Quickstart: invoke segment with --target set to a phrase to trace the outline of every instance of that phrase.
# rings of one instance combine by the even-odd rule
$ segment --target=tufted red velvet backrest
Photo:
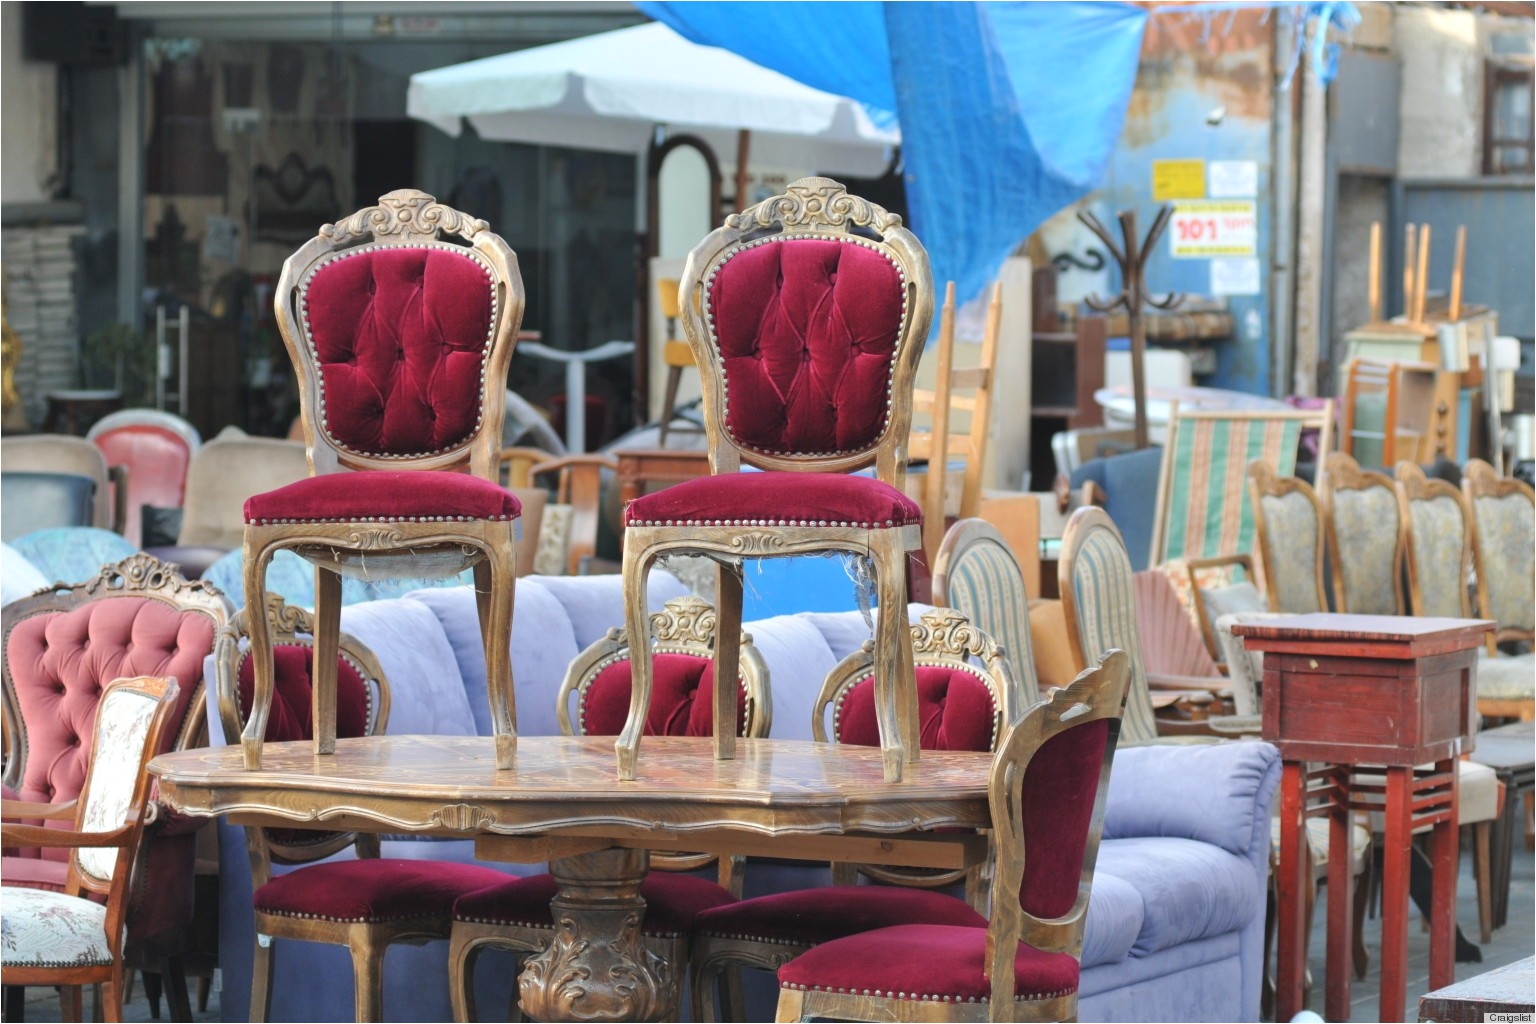
[[[713,736],[713,661],[709,658],[687,654],[657,653],[653,658],[652,696],[644,735],[708,737]],[[579,729],[583,735],[619,735],[627,720],[631,694],[631,666],[626,657],[604,667],[585,689],[578,712]],[[746,722],[746,691],[743,685],[738,703],[738,735],[744,731]]]
[[[320,383],[320,409],[313,411],[320,429],[342,448],[364,455],[404,457],[434,454],[461,445],[473,436],[481,423],[485,390],[484,369],[496,317],[496,283],[490,268],[461,246],[436,244],[401,246],[360,246],[319,263],[301,285],[301,312]]]
[[[26,736],[27,756],[20,782],[20,800],[49,803],[74,800],[83,784],[101,691],[115,678],[146,676],[174,677],[179,685],[177,705],[163,734],[161,751],[171,749],[183,727],[185,715],[202,679],[204,659],[211,652],[215,625],[208,615],[177,609],[159,600],[126,596],[91,601],[69,611],[35,614],[15,624],[6,638],[6,658]],[[47,859],[67,860],[68,850],[41,851]],[[24,855],[35,856],[38,851],[23,851]]]
[[[1077,898],[1089,833],[1109,732],[1110,719],[1100,718],[1068,729],[1047,739],[1029,761],[1024,773],[1022,821],[1025,861],[1020,897],[1022,909],[1038,918],[1053,919],[1070,912]]]
[[[994,718],[996,709],[991,690],[977,675],[956,667],[917,665],[916,670],[919,708],[920,748],[926,750],[989,752],[995,743]],[[857,681],[845,694],[838,714],[834,739],[838,742],[869,746],[880,746],[875,708],[873,675]]]
[[[889,417],[891,381],[906,313],[904,278],[894,262],[882,251],[856,239],[840,240],[778,236],[744,244],[729,254],[712,275],[706,295],[706,318],[724,377],[724,431],[739,447],[773,455],[850,454],[869,450],[881,442]]]
[[[274,693],[265,734],[267,743],[313,739],[312,696],[313,689],[312,674],[313,649],[307,646],[287,644],[274,646]],[[366,683],[356,666],[344,656],[339,656],[337,670],[337,737],[352,738],[366,735],[368,730],[370,694]],[[247,652],[239,666],[238,700],[242,722],[247,717],[254,687],[254,665]]]
[[[103,453],[110,466],[123,465],[128,467],[125,536],[137,543],[140,538],[142,506],[146,504],[164,508],[178,508],[183,505],[186,481],[192,454],[186,439],[173,431],[151,424],[132,424],[109,429],[93,437],[92,441]]]

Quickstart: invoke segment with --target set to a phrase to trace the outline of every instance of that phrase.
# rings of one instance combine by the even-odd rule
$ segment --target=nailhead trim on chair
[[[489,517],[457,516],[366,517],[348,518],[292,518],[270,519],[247,519],[246,522],[251,525],[336,524],[367,523],[417,523],[446,522],[490,522],[516,520],[518,516],[505,514]]]
[[[782,988],[801,991],[813,991],[856,996],[867,996],[925,1002],[946,1003],[979,1003],[987,1001],[971,997],[961,999],[945,994],[896,993],[870,989],[827,988],[789,984],[784,984]],[[1033,993],[1022,996],[1015,995],[1014,1002],[1033,1001],[1041,1001],[1069,996],[1077,992],[1076,988],[1052,992]]]
[[[331,434],[325,415],[325,383],[318,354],[314,344],[309,320],[308,293],[311,282],[321,269],[337,261],[374,251],[408,249],[439,249],[470,259],[485,273],[490,286],[491,308],[487,335],[482,351],[479,375],[483,396],[486,373],[486,360],[494,340],[499,311],[498,283],[494,271],[478,253],[466,247],[439,242],[425,242],[409,245],[378,243],[364,245],[335,254],[315,264],[299,286],[299,307],[305,342],[316,369],[318,407],[316,413],[320,427],[327,437],[339,450],[352,452],[372,458],[401,460],[421,458],[460,448],[477,434],[483,421],[484,403],[482,399],[474,426],[465,439],[453,445],[427,452],[399,454],[360,451],[342,443]]]
[[[542,931],[554,931],[554,924],[548,923],[523,921],[506,918],[496,918],[472,917],[454,914],[452,920],[455,922],[524,928]],[[685,933],[677,930],[665,931],[648,931],[647,926],[642,925],[641,934],[647,937],[672,939],[682,937]]]
[[[897,344],[905,333],[908,313],[907,290],[907,276],[899,263],[881,244],[861,238],[833,238],[823,234],[797,233],[776,235],[740,244],[716,264],[709,272],[703,294],[703,310],[707,331],[721,369],[722,395],[721,428],[731,439],[732,443],[751,451],[783,458],[816,458],[841,456],[870,450],[874,445],[848,451],[797,453],[770,450],[744,444],[731,435],[728,424],[729,402],[729,389],[724,386],[727,376],[720,353],[711,304],[712,286],[719,272],[729,260],[751,248],[794,240],[836,241],[840,244],[856,245],[875,251],[889,261],[898,276],[902,291],[902,304],[897,330]],[[893,354],[887,374],[885,414],[877,436],[883,436],[889,428],[896,365],[898,361]],[[777,525],[818,525],[814,523],[781,523]]]
[[[404,914],[387,917],[362,916],[356,917],[336,917],[326,915],[257,908],[257,913],[275,917],[316,920],[338,923],[354,923],[375,924],[417,919],[437,919],[440,914]]]
[[[709,520],[636,520],[626,524],[630,526],[657,527],[685,526],[788,527],[855,527],[869,529],[879,529],[910,525],[921,525],[921,520],[905,520],[899,523],[889,519],[882,524],[878,522],[857,523],[844,521],[778,520],[713,519]]]

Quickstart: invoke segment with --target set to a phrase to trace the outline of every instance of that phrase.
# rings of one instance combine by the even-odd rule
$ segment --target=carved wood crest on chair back
[[[401,188],[336,224],[328,224],[285,262],[276,291],[277,322],[300,380],[301,422],[313,474],[342,469],[454,469],[465,465],[476,476],[494,481],[502,429],[505,380],[526,299],[516,257],[505,241],[480,220],[439,203],[425,192]]]

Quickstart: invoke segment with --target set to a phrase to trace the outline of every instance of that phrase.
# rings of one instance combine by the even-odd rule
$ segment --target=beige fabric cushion
[[[1459,787],[1458,826],[1493,820],[1496,816],[1498,796],[1498,781],[1494,769],[1469,760],[1458,760]],[[1361,772],[1352,776],[1358,784],[1385,785],[1385,775],[1378,773]],[[1372,811],[1370,815],[1372,832],[1384,833],[1384,812]],[[1429,825],[1415,830],[1416,834],[1428,831]],[[1433,765],[1422,765],[1420,769],[1431,769]]]
[[[1477,666],[1477,694],[1480,699],[1497,700],[1536,700],[1536,654],[1529,653],[1515,656],[1487,656],[1485,647]]]
[[[1330,824],[1327,818],[1308,818],[1305,823],[1308,841],[1312,853],[1315,872],[1320,872],[1329,864],[1330,846]],[[1353,874],[1359,874],[1363,868],[1365,856],[1371,847],[1372,833],[1358,823],[1351,827],[1351,861]],[[1272,853],[1278,859],[1280,840],[1280,821],[1276,817],[1271,824]]]
[[[111,965],[112,957],[106,936],[106,907],[84,898],[46,890],[6,886],[3,904],[3,925],[0,929],[0,962],[9,967],[62,967]]]

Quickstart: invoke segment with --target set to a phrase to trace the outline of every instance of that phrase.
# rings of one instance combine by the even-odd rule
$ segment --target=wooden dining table
[[[309,742],[267,744],[261,770],[245,770],[239,746],[197,749],[161,755],[150,764],[163,802],[190,816],[228,816],[234,824],[473,837],[481,859],[529,863],[548,860],[559,891],[551,905],[556,934],[547,950],[527,960],[518,983],[523,1012],[539,1020],[676,1020],[674,973],[684,971],[646,950],[639,934],[645,906],[638,890],[652,849],[945,868],[965,868],[986,860],[987,839],[973,830],[990,826],[987,793],[991,755],[927,751],[899,783],[885,783],[881,749],[788,740],[740,739],[731,759],[718,759],[708,738],[647,737],[635,781],[619,782],[612,737],[521,737],[512,770],[498,770],[491,737],[385,736],[339,740],[334,755],[317,755]]]

